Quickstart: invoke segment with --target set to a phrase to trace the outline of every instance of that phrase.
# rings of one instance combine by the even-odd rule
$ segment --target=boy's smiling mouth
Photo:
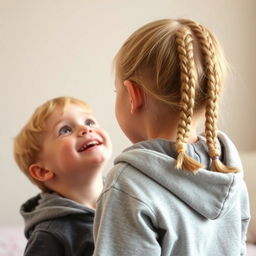
[[[84,143],[78,150],[78,152],[82,152],[86,150],[95,146],[98,146],[102,144],[99,140],[95,139],[96,140],[91,140]]]

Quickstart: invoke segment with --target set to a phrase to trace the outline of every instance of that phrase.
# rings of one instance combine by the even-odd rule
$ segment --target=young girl
[[[190,20],[172,20],[166,19],[156,21],[143,26],[131,35],[118,52],[115,59],[116,77],[116,116],[121,128],[134,145],[123,152],[115,161],[115,166],[108,176],[101,196],[98,200],[95,223],[95,235],[96,247],[94,255],[153,255],[182,255],[208,255],[245,255],[245,244],[249,213],[247,190],[242,177],[242,168],[238,153],[234,145],[224,133],[217,131],[217,102],[222,89],[225,70],[225,60],[218,42],[209,30],[197,23]],[[205,132],[203,136],[196,133],[199,122],[205,115]]]

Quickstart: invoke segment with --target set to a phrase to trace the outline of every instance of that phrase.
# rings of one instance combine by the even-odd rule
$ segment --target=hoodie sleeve
[[[102,194],[98,202],[94,225],[95,250],[94,255],[95,256],[105,255],[118,256],[142,255],[153,256],[161,255],[161,248],[157,238],[157,234],[153,225],[155,218],[153,213],[149,206],[138,199],[119,189],[120,188],[111,187]]]
[[[51,234],[47,232],[41,231],[37,231],[39,232],[34,232],[33,234],[28,241],[24,254],[24,256],[36,256],[34,255],[41,256],[61,256],[65,255],[64,248],[63,246],[57,238]]]
[[[250,216],[249,201],[247,189],[245,184],[243,181],[243,186],[241,196],[241,213],[242,217],[241,222],[242,220],[241,227],[241,251],[240,255],[246,255],[246,242],[247,236],[246,236],[248,228],[249,220],[250,220]]]

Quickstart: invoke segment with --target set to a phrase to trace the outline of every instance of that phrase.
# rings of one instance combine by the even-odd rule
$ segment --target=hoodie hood
[[[230,173],[228,174],[215,172],[208,170],[210,163],[205,138],[199,135],[199,141],[194,144],[188,144],[187,153],[192,157],[205,165],[206,169],[201,169],[195,174],[186,172],[175,168],[177,155],[174,143],[163,139],[157,139],[138,143],[127,149],[115,160],[115,164],[122,163],[126,163],[132,166],[162,186],[203,216],[208,219],[218,219],[231,209],[236,201],[239,200],[242,177],[242,167],[239,155],[234,145],[224,133],[219,132],[218,136],[222,151],[221,154],[223,163],[227,165],[237,167],[241,171],[238,173]]]
[[[25,235],[28,239],[30,230],[34,228],[38,224],[45,221],[74,214],[82,214],[89,213],[94,214],[94,210],[88,208],[72,200],[62,197],[56,193],[42,193],[25,202],[21,207],[20,212],[24,219],[25,225]]]

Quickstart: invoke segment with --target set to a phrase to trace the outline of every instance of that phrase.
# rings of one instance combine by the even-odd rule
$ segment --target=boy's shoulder
[[[94,211],[76,202],[60,196],[54,193],[42,193],[26,201],[21,207],[20,212],[24,219],[25,225],[25,234],[27,238],[34,230],[42,230],[46,229],[51,230],[57,230],[68,229],[70,224],[74,222],[74,226],[79,226],[80,224],[83,228],[84,223],[92,223],[94,216]]]
[[[72,234],[76,234],[80,232],[83,233],[87,233],[84,231],[91,231],[92,229],[94,216],[90,216],[83,214],[73,214],[71,215],[61,216],[51,219],[43,221],[37,224],[34,228],[32,232],[46,232],[54,234],[52,235],[63,236],[72,236]]]
[[[32,231],[29,238],[36,234],[41,233],[47,233],[49,236],[57,238],[57,240],[75,243],[77,242],[74,240],[82,240],[84,241],[89,240],[93,241],[93,237],[92,233],[94,216],[89,219],[87,215],[78,214],[76,215],[70,215],[56,218],[49,220],[44,221],[37,224]]]
[[[65,250],[65,253],[70,252],[71,256],[78,252],[91,253],[87,255],[92,255],[93,250],[94,246],[93,235],[93,218],[86,218],[86,216],[81,214],[72,215],[60,217],[38,223],[30,232],[28,240],[28,246],[26,246],[32,250],[41,247],[41,242],[54,250],[54,251],[58,249],[60,251]]]

